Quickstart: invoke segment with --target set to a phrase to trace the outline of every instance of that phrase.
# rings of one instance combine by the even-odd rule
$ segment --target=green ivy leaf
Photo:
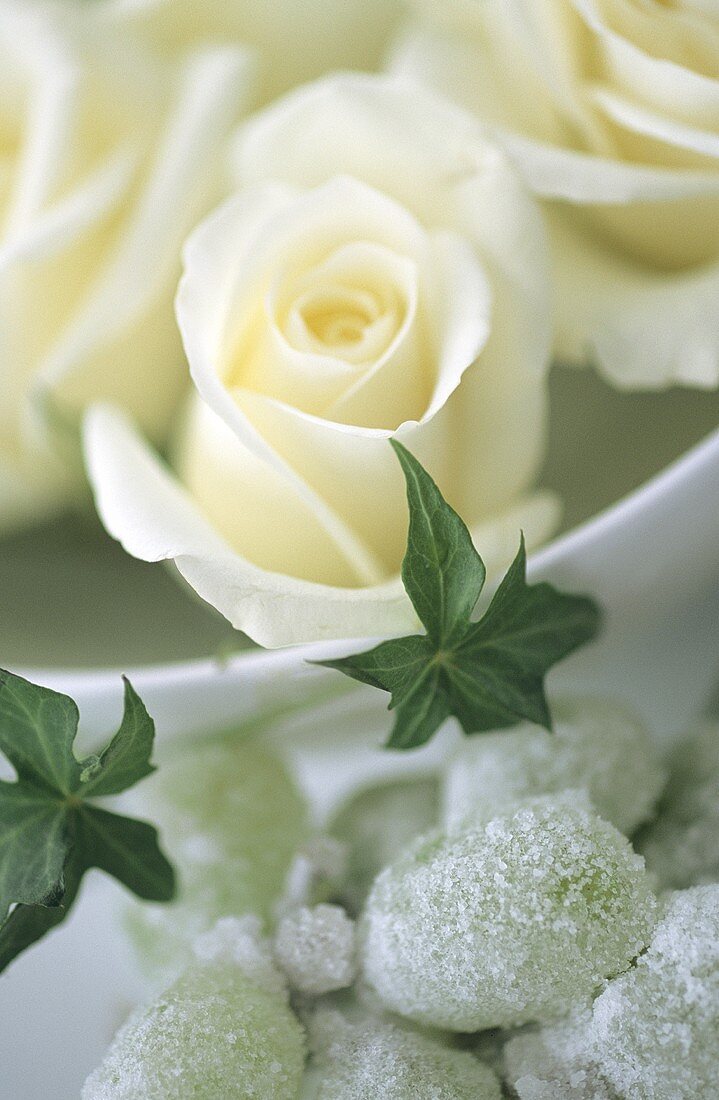
[[[427,633],[383,642],[368,652],[319,663],[391,694],[390,709],[395,710],[395,722],[387,747],[407,749],[426,743],[449,716],[457,717],[466,735],[508,727],[526,719],[551,729],[551,716],[544,689],[544,677],[553,665],[596,635],[600,624],[600,611],[588,597],[565,594],[546,583],[526,584],[526,554],[523,536],[515,559],[482,618],[475,623],[471,618],[485,581],[485,568],[464,522],[448,504],[419,462],[398,441],[392,440],[406,479],[409,510],[408,546],[401,570],[404,587]]]
[[[79,719],[78,709],[69,697],[38,686],[8,672],[0,670],[0,749],[16,772],[16,782],[0,782],[0,972],[23,950],[63,920],[77,893],[85,871],[95,866],[112,875],[143,899],[169,901],[174,893],[174,872],[158,846],[156,831],[151,825],[113,814],[88,802],[87,798],[120,793],[155,770],[150,762],[155,725],[127,679],[123,720],[117,733],[99,755],[79,761],[73,751]]]

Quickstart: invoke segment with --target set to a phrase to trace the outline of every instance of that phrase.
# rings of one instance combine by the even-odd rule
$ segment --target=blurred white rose
[[[413,627],[416,622],[397,575],[405,547],[407,516],[404,482],[388,438],[399,437],[431,472],[455,508],[473,525],[479,547],[491,568],[515,553],[520,524],[534,541],[547,535],[557,517],[553,498],[527,495],[542,456],[550,318],[545,246],[538,212],[500,151],[486,143],[470,116],[431,94],[408,90],[383,77],[338,77],[301,89],[251,121],[239,135],[234,157],[241,189],[198,228],[189,240],[177,303],[178,318],[196,389],[175,443],[175,481],[123,417],[104,406],[92,411],[86,423],[86,455],[100,513],[108,529],[131,553],[146,560],[172,559],[190,584],[239,628],[264,645],[384,634]]]
[[[94,0],[103,4],[110,19],[118,17],[125,23],[131,23],[166,53],[172,53],[202,39],[221,42],[238,41],[257,50],[259,66],[259,93],[267,101],[297,84],[319,77],[325,72],[347,68],[364,70],[378,68],[385,58],[401,15],[405,14],[405,0]]]
[[[162,438],[186,383],[186,366],[172,308],[182,242],[190,228],[223,194],[225,140],[249,99],[252,81],[252,60],[243,48],[203,45],[168,63],[125,33],[118,19],[110,36],[92,6],[0,1],[0,531],[59,505],[76,486],[79,471],[64,461],[57,425],[75,421],[86,404],[104,396],[130,409],[151,437]]]
[[[553,243],[559,354],[571,360],[593,359],[619,387],[660,387],[674,383],[713,388],[719,381],[719,7],[715,0],[675,0],[665,3],[629,0],[413,0],[421,22],[400,47],[392,68],[441,89],[473,109],[495,132],[535,192],[545,199]]]

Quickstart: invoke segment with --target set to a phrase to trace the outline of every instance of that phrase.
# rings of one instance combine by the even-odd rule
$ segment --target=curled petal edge
[[[379,585],[356,588],[342,588],[305,581],[262,569],[234,551],[200,513],[189,496],[123,413],[108,405],[94,405],[86,414],[83,431],[85,459],[100,516],[108,532],[133,556],[149,562],[169,560],[200,597],[220,611],[233,626],[267,649],[315,641],[392,636],[419,630],[419,623],[398,575]],[[523,525],[529,542],[536,545],[552,533],[558,517],[558,503],[551,493],[538,493],[513,505],[493,523],[484,524],[474,534],[491,573],[507,564],[516,550],[519,527]]]

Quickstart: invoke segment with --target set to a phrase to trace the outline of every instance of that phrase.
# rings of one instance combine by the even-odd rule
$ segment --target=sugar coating
[[[527,722],[512,730],[466,739],[446,769],[442,795],[444,826],[454,828],[473,815],[483,817],[492,816],[514,802],[560,791],[567,788],[585,788],[598,814],[627,834],[649,816],[664,784],[664,773],[646,729],[633,714],[614,702],[589,698],[567,698],[553,701],[554,733]]]
[[[655,872],[664,886],[673,889],[719,881],[719,723],[707,722],[679,745],[671,762],[670,779],[658,818],[641,839],[641,849],[651,870]]]
[[[587,1035],[591,1019],[591,1010],[585,1009],[554,1026],[518,1035],[507,1043],[504,1049],[505,1078],[519,1100],[619,1100],[618,1095],[604,1078],[588,1052]]]
[[[419,841],[376,879],[360,925],[364,974],[388,1008],[421,1023],[462,1031],[511,1026],[564,1013],[572,1001],[589,997],[603,979],[624,970],[647,943],[655,918],[656,904],[642,860],[614,827],[574,801],[576,794],[534,800],[493,820],[453,834],[434,832]]]
[[[232,922],[225,922],[215,938],[200,944],[199,955],[177,980],[150,1005],[133,1013],[117,1034],[102,1064],[89,1076],[82,1090],[82,1100],[242,1100],[296,1100],[305,1063],[303,1031],[289,1008],[280,977],[272,968],[267,948],[259,945],[253,954],[252,937],[246,926],[238,925],[234,944]]]
[[[357,793],[341,807],[329,827],[332,834],[346,843],[349,854],[346,877],[341,894],[353,911],[359,911],[377,874],[417,837],[439,823],[439,788],[436,779],[422,778],[389,782],[370,787]]]
[[[719,1096],[719,885],[705,885],[672,895],[647,952],[638,959],[636,967],[612,981],[594,1004],[590,1038],[591,1053],[606,1078],[622,1096],[637,1100],[692,1100]]]
[[[166,763],[139,790],[143,801],[136,808],[159,826],[162,844],[177,870],[179,881],[179,900],[169,906],[131,905],[126,922],[145,963],[161,974],[174,974],[187,959],[190,943],[220,917],[252,912],[269,919],[272,906],[282,891],[293,854],[307,834],[306,805],[285,768],[274,755],[253,743],[206,743]]]
[[[688,1100],[719,1096],[719,884],[682,891],[670,897],[649,947],[630,970],[612,979],[591,1008],[553,1027],[512,1039],[504,1049],[507,1080],[521,1100]]]
[[[279,922],[274,943],[275,957],[292,987],[300,992],[315,996],[348,987],[352,984],[356,972],[355,931],[354,923],[340,906],[321,904],[313,908],[303,907],[287,915]]]
[[[337,1012],[323,1012],[316,1017],[311,1030],[313,1057],[303,1092],[303,1100],[419,1100],[501,1100],[500,1083],[494,1072],[468,1052],[453,1049],[434,1039],[412,1031],[398,1024],[372,1018],[352,1024]]]

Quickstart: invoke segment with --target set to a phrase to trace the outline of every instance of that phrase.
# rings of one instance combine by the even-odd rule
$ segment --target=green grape
[[[719,885],[697,887],[670,896],[647,951],[638,958],[635,966],[608,982],[592,1006],[553,1026],[512,1039],[504,1049],[508,1082],[522,1100],[642,1100],[691,1100],[719,1096],[719,1059],[716,1052],[719,1033]]]
[[[649,816],[663,786],[664,775],[649,735],[638,719],[620,705],[600,699],[561,699],[553,703],[554,730],[552,734],[528,722],[512,729],[465,740],[447,768],[443,788],[444,826],[454,828],[473,816],[490,817],[516,801],[569,789],[585,788],[596,811],[627,835]]]
[[[719,881],[719,723],[707,722],[678,745],[671,764],[670,780],[656,821],[641,836],[640,847],[649,867],[667,888],[681,888]]]
[[[82,1100],[247,1100],[296,1100],[301,1083],[304,1064],[304,1035],[289,1006],[281,978],[274,969],[266,947],[258,942],[253,922],[225,920],[199,944],[199,957],[150,1005],[135,1012],[117,1034],[102,1064],[88,1077],[82,1092]]]
[[[587,1046],[588,1028],[591,1021],[591,1009],[585,1008],[553,1026],[543,1028],[538,1031],[520,1033],[506,1044],[504,1051],[505,1079],[519,1100],[617,1100],[617,1094],[604,1078],[592,1058]]]
[[[590,1032],[591,1052],[603,1075],[621,1095],[637,1100],[694,1100],[719,1096],[719,885],[705,885],[672,895],[647,952],[640,957],[634,968],[616,978],[595,1001]]]
[[[603,979],[625,969],[646,944],[653,925],[656,906],[642,860],[614,827],[576,802],[576,793],[533,800],[492,820],[453,834],[433,833],[423,838],[376,878],[360,926],[365,976],[388,1008],[421,1023],[461,1031],[510,1026],[562,1013],[572,1000],[588,996]]]
[[[186,958],[191,941],[221,917],[253,912],[268,920],[275,902],[281,894],[294,853],[308,834],[306,804],[282,763],[273,754],[254,743],[221,742],[199,745],[163,765],[137,793],[143,797],[137,808],[146,814],[160,829],[162,845],[178,871],[179,898],[172,906],[130,905],[126,923],[144,962],[161,975],[172,974]]]
[[[434,1039],[387,1021],[372,1019],[351,1023],[336,1011],[317,1014],[312,1026],[313,1058],[303,1091],[303,1100],[410,1100],[501,1100],[500,1082],[493,1071],[468,1052],[453,1049]]]
[[[414,780],[402,780],[384,783],[361,790],[342,805],[329,827],[329,832],[347,845],[348,851],[347,875],[342,890],[342,896],[355,913],[360,909],[376,875],[419,835],[436,825],[439,819],[439,790],[437,780],[422,778]]]
[[[275,958],[294,990],[313,996],[345,988],[352,984],[355,974],[355,925],[342,908],[334,905],[321,904],[312,908],[300,907],[280,920],[275,937],[274,946]]]

